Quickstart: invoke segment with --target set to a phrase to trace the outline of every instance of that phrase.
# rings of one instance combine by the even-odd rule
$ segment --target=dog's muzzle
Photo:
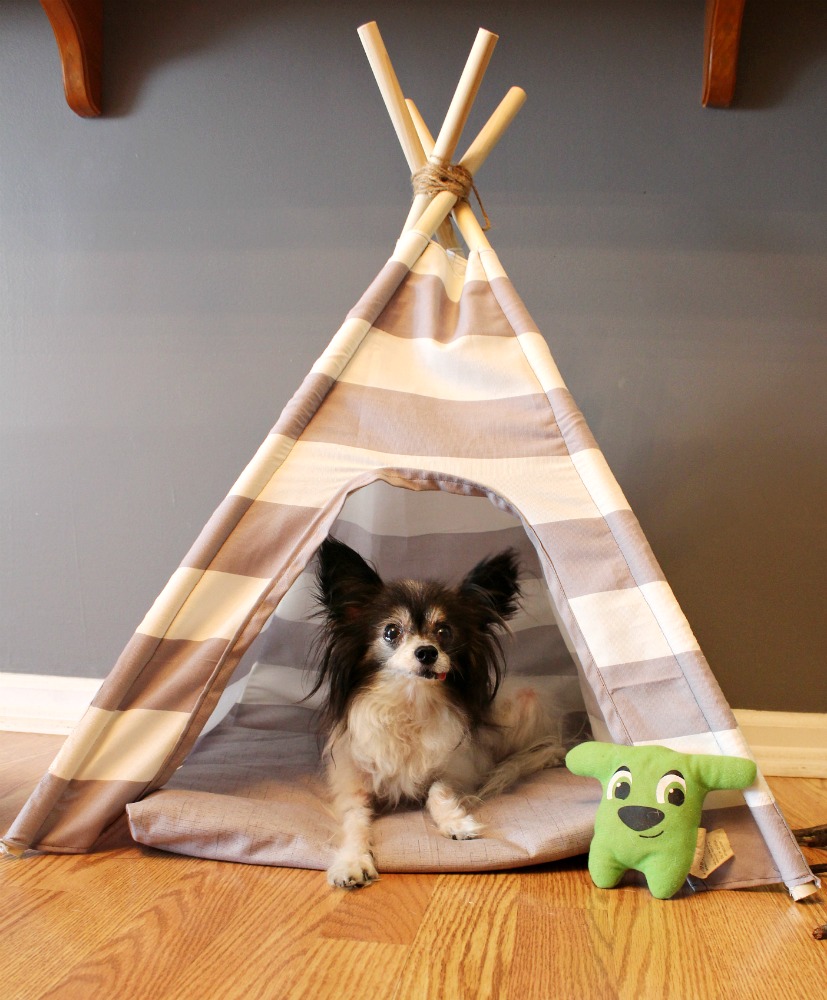
[[[422,665],[418,676],[428,679],[436,679],[440,681],[444,681],[446,676],[446,672],[436,672],[432,669],[439,657],[439,651],[434,645],[425,645],[418,647],[414,652],[415,659]]]
[[[428,667],[432,666],[437,660],[439,653],[438,649],[432,645],[424,645],[417,648],[414,654],[416,658],[423,666]]]

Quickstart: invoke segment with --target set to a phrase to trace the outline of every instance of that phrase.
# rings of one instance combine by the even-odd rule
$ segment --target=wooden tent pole
[[[404,154],[411,174],[415,173],[427,160],[413,124],[399,83],[376,22],[369,22],[357,30]],[[447,247],[457,245],[457,239],[450,221],[447,217],[438,228],[439,239]],[[421,214],[424,204],[417,215]]]
[[[423,148],[425,157],[430,156],[434,145],[434,138],[414,101],[407,97],[406,103],[419,140]]]
[[[376,22],[371,22],[359,27],[358,33],[395,130],[410,170],[413,172],[425,163],[426,159],[405,102],[404,96],[395,73]]]
[[[480,27],[472,48],[429,159],[440,164],[450,163],[473,104],[497,42],[498,36]]]
[[[510,89],[461,158],[459,163],[473,175],[478,171],[492,150],[498,143],[526,100],[526,93],[522,88],[514,86]]]
[[[467,201],[458,201],[453,207],[453,215],[463,239],[470,250],[490,249],[490,244]],[[415,127],[426,156],[431,156],[434,144],[434,139],[415,103],[411,99],[406,99],[407,104]]]
[[[457,196],[448,191],[440,191],[430,202],[415,224],[414,228],[429,239],[438,227],[448,216],[457,202]],[[403,233],[409,231],[405,229]]]
[[[428,158],[433,164],[444,165],[450,162],[491,58],[498,36],[480,27],[433,148],[432,152]],[[415,225],[432,197],[426,194],[417,194],[414,200],[403,228],[403,232]]]
[[[359,35],[410,169],[413,173],[428,160],[444,164],[451,160],[499,36],[483,29],[479,30],[437,139],[433,140],[426,126],[420,136],[404,96],[375,21],[358,28]],[[479,248],[490,245],[466,201],[457,206],[458,197],[446,191],[432,198],[427,195],[416,195],[402,232],[415,227],[429,237],[441,226],[440,237],[446,245],[455,245],[447,217],[456,205],[455,217],[470,248]],[[473,175],[481,166],[525,101],[526,94],[520,87],[512,87],[458,162]]]
[[[500,139],[526,100],[526,92],[518,87],[512,87],[492,114],[459,162],[473,175],[478,171]],[[463,238],[470,248],[476,250],[490,248],[490,244],[467,201],[459,201],[453,208],[454,216]],[[408,109],[419,139],[427,155],[434,141],[427,126],[413,101],[407,100]]]

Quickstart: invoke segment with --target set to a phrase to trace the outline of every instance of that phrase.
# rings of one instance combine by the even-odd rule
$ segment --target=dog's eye
[[[449,643],[453,637],[453,632],[450,626],[446,624],[440,624],[436,630],[436,635],[441,644]]]
[[[394,624],[387,624],[383,631],[383,638],[389,643],[393,643],[397,641],[401,634],[400,628]]]

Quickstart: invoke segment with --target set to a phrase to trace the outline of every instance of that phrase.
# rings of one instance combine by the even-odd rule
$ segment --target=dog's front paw
[[[430,787],[427,799],[427,808],[440,833],[447,838],[458,840],[476,839],[482,835],[483,827],[466,809],[458,797],[445,782],[437,781]]]
[[[471,814],[466,814],[460,817],[453,817],[448,821],[439,826],[439,830],[442,835],[448,838],[456,840],[462,840],[477,839],[482,835],[483,829],[483,825],[475,820]]]
[[[337,856],[327,872],[327,879],[330,885],[342,888],[358,888],[366,886],[379,878],[372,855],[368,853],[360,854],[341,854]]]

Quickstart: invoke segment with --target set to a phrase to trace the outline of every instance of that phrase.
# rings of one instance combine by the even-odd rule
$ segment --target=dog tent
[[[314,631],[308,594],[315,552],[330,532],[360,550],[385,575],[458,577],[484,555],[514,544],[524,563],[524,606],[507,649],[510,675],[531,680],[558,714],[565,740],[581,739],[587,725],[594,737],[630,744],[660,743],[683,751],[750,755],[750,751],[648,544],[542,339],[467,204],[470,180],[517,110],[525,95],[513,88],[456,167],[449,163],[496,37],[480,31],[436,142],[400,89],[374,24],[360,33],[410,166],[425,175],[393,255],[348,316],[136,631],[100,691],[3,840],[9,851],[86,852],[103,846],[128,813],[132,837],[147,845],[225,860],[325,868],[336,832],[319,796],[318,755],[303,678]],[[378,867],[384,871],[492,869],[552,860],[587,850],[599,788],[563,769],[552,769],[486,805],[478,814],[490,833],[478,841],[445,842],[415,810],[381,817],[376,825]],[[817,884],[761,776],[746,793],[713,793],[708,799],[704,825],[725,828],[736,855],[703,884],[732,887],[784,881],[796,899],[809,894]],[[469,249],[464,256],[455,249],[450,212]]]

